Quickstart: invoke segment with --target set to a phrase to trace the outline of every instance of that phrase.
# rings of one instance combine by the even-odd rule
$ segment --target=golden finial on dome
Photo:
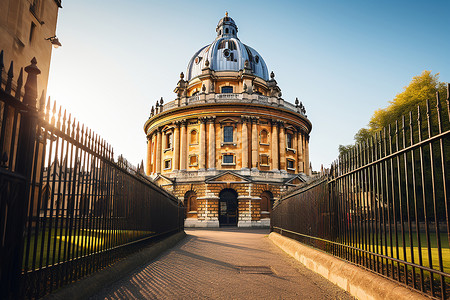
[[[225,17],[228,17],[228,12],[226,11]]]

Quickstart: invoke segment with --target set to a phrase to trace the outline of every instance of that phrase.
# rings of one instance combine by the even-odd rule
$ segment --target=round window
[[[225,57],[229,57],[230,55],[230,50],[229,49],[225,49],[223,52],[223,54]]]
[[[195,58],[195,62],[196,64],[200,63],[200,62],[202,58],[203,57],[199,57],[199,56]]]

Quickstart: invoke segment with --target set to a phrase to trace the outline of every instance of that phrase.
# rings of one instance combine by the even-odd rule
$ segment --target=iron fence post
[[[24,177],[23,186],[19,189],[16,203],[11,204],[11,208],[14,209],[15,218],[7,228],[6,239],[6,244],[11,250],[11,257],[8,268],[10,282],[7,283],[7,298],[14,299],[18,298],[20,291],[22,263],[23,243],[23,233],[25,226],[27,212],[29,203],[31,187],[30,185],[33,163],[34,148],[36,140],[37,110],[36,111],[37,89],[37,76],[42,72],[38,69],[36,59],[33,58],[30,65],[24,69],[28,74],[25,86],[25,91],[23,103],[28,106],[28,110],[21,112],[21,118],[18,142],[18,151],[16,169],[17,173]]]

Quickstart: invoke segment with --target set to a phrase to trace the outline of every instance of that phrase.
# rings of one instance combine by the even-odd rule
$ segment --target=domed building
[[[185,227],[216,227],[228,225],[243,227],[256,227],[269,226],[272,205],[289,186],[294,186],[307,180],[310,173],[308,140],[312,125],[306,116],[304,106],[295,99],[295,105],[285,101],[272,71],[270,77],[265,61],[257,51],[241,42],[237,36],[238,28],[233,19],[227,15],[219,21],[216,29],[217,37],[213,42],[197,51],[188,64],[186,75],[182,73],[175,89],[176,99],[165,104],[161,98],[151,110],[150,118],[145,122],[144,128],[148,141],[146,171],[159,185],[175,194],[187,206]]]

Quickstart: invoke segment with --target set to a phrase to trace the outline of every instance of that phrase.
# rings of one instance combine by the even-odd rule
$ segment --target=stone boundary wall
[[[345,290],[358,299],[368,299],[372,300],[385,299],[403,300],[424,299],[431,299],[400,284],[380,276],[323,252],[304,245],[299,242],[276,233],[272,232],[269,236],[270,240],[288,254],[304,265],[309,269],[321,275],[333,283]]]

